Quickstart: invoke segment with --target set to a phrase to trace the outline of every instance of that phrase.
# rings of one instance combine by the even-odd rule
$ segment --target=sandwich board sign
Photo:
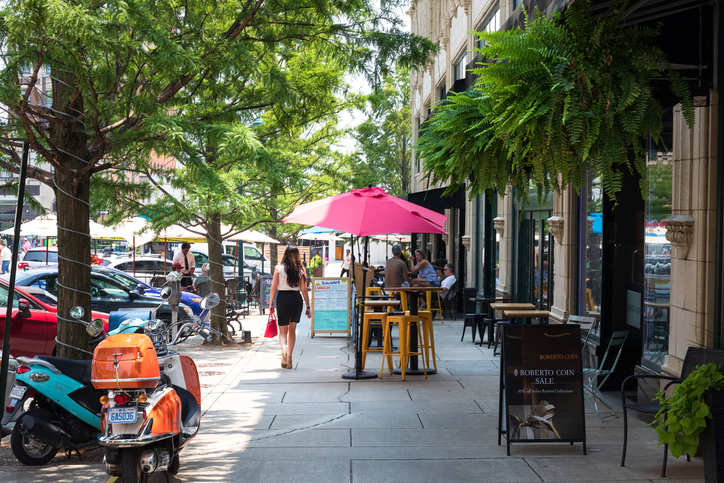
[[[508,456],[511,443],[583,442],[583,454],[586,454],[585,426],[580,327],[574,324],[536,325],[504,324],[501,363],[498,445],[501,441],[501,433],[506,435]]]
[[[312,308],[311,335],[313,339],[316,333],[338,334],[343,333],[349,336],[350,328],[350,312],[351,286],[350,279],[346,277],[313,277],[312,282]]]

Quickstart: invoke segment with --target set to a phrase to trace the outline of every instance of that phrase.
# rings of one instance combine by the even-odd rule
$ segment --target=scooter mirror
[[[75,319],[80,319],[84,316],[85,312],[86,311],[82,308],[84,307],[76,306],[75,306],[70,309],[70,315]]]
[[[104,326],[104,321],[101,319],[95,319],[86,326],[86,332],[91,336],[95,338],[99,336],[103,332]]]
[[[220,303],[220,298],[218,294],[213,292],[205,296],[200,302],[200,306],[202,310],[210,309],[214,307]]]
[[[164,299],[168,299],[171,295],[172,294],[172,290],[171,287],[164,287],[160,292],[160,297]]]

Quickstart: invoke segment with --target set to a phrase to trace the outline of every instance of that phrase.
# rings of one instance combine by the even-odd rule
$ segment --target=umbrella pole
[[[164,263],[164,274],[166,274],[167,273],[166,268],[166,261],[168,252],[167,243],[167,237],[164,237],[164,257],[163,255]]]
[[[369,379],[378,377],[377,374],[361,370],[361,324],[359,323],[360,311],[356,309],[354,323],[355,321],[355,370],[342,375],[342,379]],[[362,295],[365,295],[366,273],[363,267],[362,272]],[[355,275],[354,257],[352,257],[352,274]],[[367,246],[369,237],[365,237],[365,258],[366,256]],[[355,306],[355,300],[352,301],[354,308]],[[352,247],[354,240],[352,236]]]

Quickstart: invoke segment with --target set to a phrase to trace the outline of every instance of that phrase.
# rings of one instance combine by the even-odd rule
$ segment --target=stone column
[[[667,239],[673,240],[672,247],[669,353],[662,368],[664,372],[678,375],[687,349],[690,345],[713,347],[715,290],[717,155],[717,122],[718,96],[715,91],[710,91],[710,105],[695,108],[696,122],[693,128],[689,129],[682,116],[680,106],[676,107],[674,114],[673,143],[674,154],[673,165],[673,209],[671,223],[667,224]]]

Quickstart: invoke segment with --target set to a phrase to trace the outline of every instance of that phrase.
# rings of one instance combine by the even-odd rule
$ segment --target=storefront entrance
[[[522,217],[514,244],[517,248],[515,263],[515,277],[513,298],[517,301],[534,303],[540,310],[549,310],[552,300],[553,278],[553,237],[550,236],[548,228],[548,218],[552,216],[552,210],[539,210],[535,211],[524,211]]]

